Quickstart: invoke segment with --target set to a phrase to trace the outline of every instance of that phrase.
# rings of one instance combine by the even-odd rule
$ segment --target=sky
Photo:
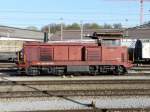
[[[124,26],[127,27],[131,27],[136,26],[140,24],[140,4],[139,0],[1,0],[0,5],[0,25],[12,26],[25,28],[26,27],[31,26],[35,26],[39,28],[39,30],[42,26],[53,23],[61,23],[62,21],[66,24],[70,24],[75,22],[80,23],[92,23],[98,23],[102,25],[106,23],[109,24],[120,23]],[[144,5],[144,22],[150,21],[150,0],[145,0]]]

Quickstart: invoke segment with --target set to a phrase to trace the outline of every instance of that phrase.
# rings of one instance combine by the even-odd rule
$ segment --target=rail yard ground
[[[138,109],[142,110],[145,109],[149,109],[150,105],[150,77],[148,76],[101,76],[103,77],[98,76],[92,77],[87,76],[85,77],[75,77],[71,78],[53,77],[1,77],[0,84],[1,82],[0,91],[0,102],[1,100],[0,106],[1,110],[6,111],[34,111],[39,110],[43,111],[54,110],[85,110],[92,109],[96,107],[100,110],[103,109],[128,109]]]
[[[54,110],[52,111],[69,110],[91,110],[91,112],[94,110],[92,106],[87,106],[92,104],[92,101],[95,102],[95,108],[97,108],[97,110],[106,109],[123,110],[128,108],[130,110],[132,109],[132,111],[133,112],[134,109],[137,110],[139,109],[140,111],[141,112],[145,110],[147,110],[147,112],[149,112],[150,110],[148,107],[150,106],[149,104],[150,100],[149,97],[138,97],[140,96],[134,97],[118,97],[112,96],[114,97],[74,97],[60,98],[49,97],[35,98],[27,98],[9,99],[1,99],[1,102],[0,107],[2,111],[19,111],[17,112],[24,111],[37,111],[35,110],[43,111]],[[111,112],[109,111],[104,111],[107,112]],[[125,112],[125,111],[121,111],[121,112]],[[128,111],[126,112],[130,112],[130,111]],[[81,111],[76,111],[79,112]],[[101,111],[96,111],[99,112]],[[138,111],[134,111],[136,112]]]
[[[0,112],[150,112],[150,0],[91,0],[87,1],[81,0],[76,0],[72,1],[66,0],[45,0],[41,1],[33,0],[23,0],[19,1],[15,0],[1,0],[0,5],[0,23],[0,104]]]
[[[21,112],[19,111],[27,112],[25,111],[42,112],[40,111],[47,112],[77,112],[131,112],[150,112],[150,74],[145,72],[145,75],[143,71],[148,70],[149,72],[149,66],[145,66],[135,67],[131,70],[135,72],[134,74],[130,73],[123,76],[106,75],[98,76],[46,76],[48,75],[40,76],[36,76],[34,77],[17,74],[15,64],[11,63],[2,63],[0,66],[0,107],[1,111],[16,111]]]

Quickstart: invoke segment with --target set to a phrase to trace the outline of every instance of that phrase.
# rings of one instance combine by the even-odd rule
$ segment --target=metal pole
[[[10,38],[10,34],[11,33],[7,32],[7,37]]]
[[[61,42],[63,39],[63,18],[59,19],[61,20]]]
[[[128,31],[128,24],[127,26],[128,22],[128,19],[124,20],[126,21],[126,30],[127,28],[125,36],[128,37],[129,36]]]
[[[140,10],[140,25],[144,24],[143,23],[144,13],[143,15],[144,11],[144,6],[143,5],[144,1],[142,0],[140,0],[141,9]]]
[[[48,28],[49,30],[49,40],[52,40],[50,39],[51,37],[51,26],[50,24]]]
[[[80,25],[81,33],[81,41],[83,38],[83,21],[80,21]]]

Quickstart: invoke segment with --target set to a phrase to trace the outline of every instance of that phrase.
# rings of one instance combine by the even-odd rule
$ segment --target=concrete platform
[[[57,110],[66,110],[85,109],[91,109],[93,108],[89,106],[87,106],[92,104],[92,102],[94,103],[96,108],[100,109],[104,108],[108,109],[115,108],[113,109],[122,108],[127,108],[132,109],[139,108],[144,109],[150,108],[150,97],[136,96],[130,96],[126,97],[122,96],[116,97],[95,97],[90,96],[86,97],[64,97],[60,98],[54,97],[50,97],[32,98],[22,98],[12,99],[14,98],[6,99],[0,99],[0,111],[5,111],[9,112],[16,111],[14,112],[27,111],[36,111]]]

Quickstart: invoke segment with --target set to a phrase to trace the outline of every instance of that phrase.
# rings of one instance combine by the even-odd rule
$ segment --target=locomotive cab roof
[[[92,36],[89,36],[90,38],[95,39],[110,40],[119,40],[123,38],[123,32],[108,32],[100,33],[94,32]]]

